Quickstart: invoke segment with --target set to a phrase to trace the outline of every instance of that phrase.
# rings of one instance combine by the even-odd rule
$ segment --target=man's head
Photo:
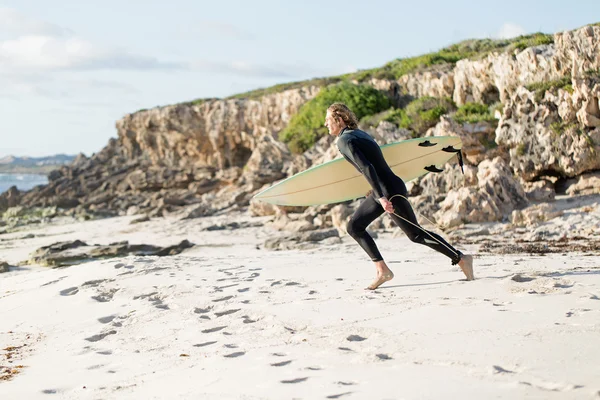
[[[353,129],[357,128],[358,121],[354,113],[343,103],[333,103],[327,110],[325,122],[325,125],[328,129],[330,135],[338,136],[343,128],[347,127]]]

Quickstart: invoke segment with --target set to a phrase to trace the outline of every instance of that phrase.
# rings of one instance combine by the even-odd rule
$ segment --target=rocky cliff
[[[447,226],[470,222],[508,219],[513,211],[524,208],[531,202],[552,200],[556,193],[600,193],[598,173],[600,169],[600,26],[587,26],[577,30],[554,34],[554,43],[506,53],[491,53],[478,60],[462,60],[458,63],[404,76],[397,80],[370,80],[370,84],[396,98],[430,96],[452,98],[458,106],[469,102],[502,103],[498,123],[458,124],[451,115],[444,116],[427,135],[457,135],[462,137],[467,164],[464,177],[453,165],[440,174],[430,174],[410,184],[418,208]],[[269,205],[251,203],[250,198],[261,188],[313,164],[335,158],[337,154],[330,138],[325,138],[303,155],[292,155],[284,144],[277,140],[277,134],[304,103],[316,96],[321,87],[307,86],[253,99],[212,100],[156,108],[127,115],[116,124],[118,135],[101,151],[88,159],[80,155],[72,165],[51,172],[49,185],[23,193],[13,190],[0,196],[0,211],[18,204],[25,207],[53,206],[73,210],[106,214],[145,213],[155,217],[177,212],[183,218],[191,218],[249,206],[249,213],[285,215]],[[352,204],[295,210],[303,230],[338,225],[341,231]],[[406,132],[383,122],[371,132],[383,143],[407,137]],[[563,86],[548,84],[558,80]]]

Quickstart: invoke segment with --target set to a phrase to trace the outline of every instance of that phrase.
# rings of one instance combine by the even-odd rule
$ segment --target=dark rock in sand
[[[9,264],[3,261],[0,261],[0,273],[8,272],[9,270]]]
[[[176,255],[187,249],[195,245],[187,240],[185,240],[176,245],[164,247],[143,244],[137,245],[130,245],[127,241],[112,243],[108,245],[100,245],[90,246],[83,242],[77,240],[70,242],[61,242],[40,248],[31,255],[30,260],[21,264],[38,264],[55,267],[74,265],[96,259],[101,259],[119,257],[124,257],[129,255],[162,256]]]
[[[272,250],[282,250],[305,249],[309,249],[314,247],[318,244],[332,244],[341,242],[338,231],[334,228],[326,229],[297,233],[277,238],[269,239],[264,243],[264,248]]]

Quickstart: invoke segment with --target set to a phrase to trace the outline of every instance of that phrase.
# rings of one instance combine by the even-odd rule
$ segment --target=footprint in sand
[[[57,394],[58,392],[58,390],[54,389],[45,389],[47,390],[42,390],[42,393],[45,394]]]
[[[222,286],[215,286],[214,289],[216,291],[223,291],[223,289],[224,289],[232,287],[239,286],[238,282],[233,284]]]
[[[360,342],[365,340],[367,339],[358,335],[351,335],[347,337],[346,340],[352,342]]]
[[[349,348],[345,347],[338,347],[338,349],[344,351],[353,352],[353,350]]]
[[[104,350],[102,351],[98,351],[95,353],[102,355],[111,355],[113,354],[111,350]]]
[[[242,316],[243,320],[244,318],[243,322],[244,324],[253,323],[257,322],[257,320],[254,320],[250,319],[250,317],[246,315]]]
[[[113,279],[101,279],[97,280],[93,280],[84,282],[81,286],[82,288],[85,287],[96,287],[103,283],[108,282],[112,282],[115,280]]]
[[[291,361],[293,360],[286,360],[288,361],[277,362],[279,363],[275,363],[269,364],[272,366],[276,367],[280,367],[288,365],[293,362]]]
[[[308,377],[304,377],[302,378],[298,378],[290,380],[284,380],[280,381],[281,383],[288,384],[294,384],[307,381],[308,379]]]
[[[112,300],[114,295],[119,289],[118,288],[114,288],[112,289],[108,289],[110,290],[104,292],[100,292],[97,296],[92,296],[91,298],[99,302],[108,302]]]
[[[106,332],[91,336],[92,337],[85,338],[86,341],[92,342],[96,342],[101,340],[110,335],[113,335],[117,333],[117,331],[115,330],[111,330]]]
[[[216,302],[220,302],[229,300],[235,297],[236,296],[227,296],[225,297],[213,300],[211,301]]]
[[[60,282],[63,279],[67,277],[62,277],[56,280],[51,281],[41,285],[41,287],[47,286],[53,284]]]
[[[340,394],[332,395],[325,397],[328,399],[337,399],[342,397],[348,395],[352,394],[354,392],[345,392]]]
[[[493,372],[494,374],[498,374],[502,373],[503,374],[507,373],[509,374],[513,374],[514,372],[503,368],[497,365],[493,365]]]
[[[109,316],[98,318],[98,320],[100,323],[105,324],[109,323],[114,320],[116,316],[115,315],[111,315]]]
[[[158,292],[150,292],[152,293],[144,294],[136,296],[133,297],[133,300],[142,299],[149,298],[147,297],[153,296],[158,294]]]
[[[79,292],[79,288],[77,287],[70,287],[72,288],[65,289],[59,292],[61,296],[69,296],[74,295]]]
[[[392,357],[388,356],[390,355],[384,354],[376,354],[376,357],[381,360],[392,360]]]
[[[213,307],[211,306],[210,306],[206,308],[196,308],[194,309],[194,313],[200,314],[204,314],[210,312]]]
[[[248,287],[246,288],[239,289],[236,291],[240,292],[240,293],[249,291],[251,289]]]
[[[201,343],[199,344],[195,344],[194,347],[203,347],[208,346],[214,344],[218,343],[216,342],[218,341],[210,341],[208,342]]]
[[[273,353],[270,355],[274,356],[279,357],[284,357],[287,355],[284,353]]]
[[[232,349],[238,348],[238,346],[234,344],[225,344],[224,347]]]
[[[212,328],[200,331],[203,333],[210,333],[217,332],[223,329],[227,328],[227,326],[221,326],[213,328]]]
[[[245,355],[245,352],[235,352],[230,354],[224,355],[224,357],[229,358],[236,358]]]
[[[229,315],[237,312],[241,310],[242,309],[231,309],[233,310],[229,310],[221,312],[215,312],[215,314],[217,318],[220,317],[227,315]]]

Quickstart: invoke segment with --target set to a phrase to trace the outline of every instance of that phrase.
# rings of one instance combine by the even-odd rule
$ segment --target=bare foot
[[[458,264],[465,275],[468,281],[474,280],[473,265],[473,257],[470,255],[464,255],[461,259]]]
[[[394,275],[390,270],[389,272],[379,275],[378,276],[366,289],[370,290],[374,290],[380,286],[382,284],[393,279]]]

